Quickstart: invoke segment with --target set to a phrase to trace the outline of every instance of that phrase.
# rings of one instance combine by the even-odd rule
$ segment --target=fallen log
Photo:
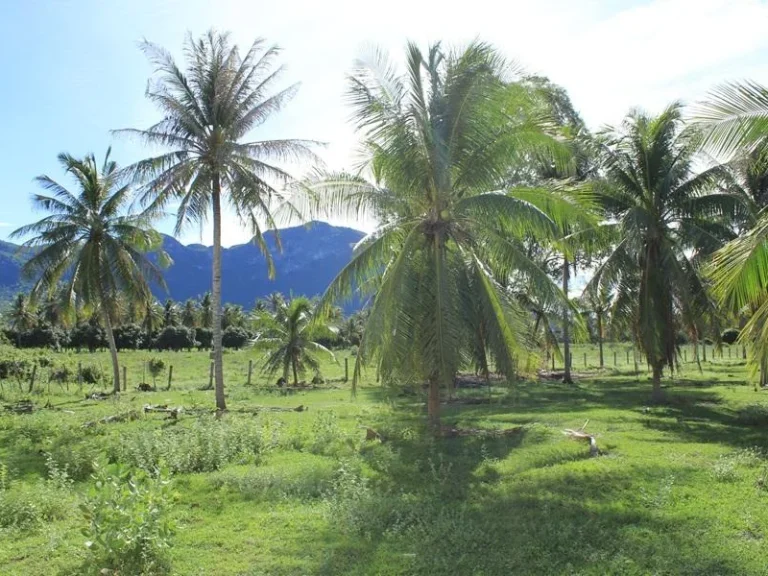
[[[252,408],[243,408],[231,410],[229,411],[235,413],[257,414],[261,412],[301,412],[308,411],[309,408],[303,405],[300,405],[294,408],[284,407],[274,407],[260,406]]]
[[[441,435],[445,437],[461,437],[474,436],[499,437],[512,436],[522,432],[524,426],[504,429],[478,429],[472,428],[468,429],[458,428],[447,426],[443,426],[441,429]]]
[[[143,413],[163,413],[168,414],[168,419],[177,419],[179,414],[184,410],[182,407],[170,408],[166,405],[159,405],[155,406],[148,404],[143,407]]]
[[[89,428],[100,424],[115,423],[119,422],[132,421],[140,418],[140,412],[133,410],[129,412],[109,416],[93,421],[85,422],[83,425],[84,428]]]
[[[595,435],[589,434],[584,431],[589,421],[588,419],[583,426],[577,430],[569,429],[562,430],[564,434],[569,437],[576,440],[582,440],[588,442],[590,447],[590,457],[595,457],[599,455],[599,449],[598,449]]]
[[[12,404],[8,404],[4,405],[4,409],[18,414],[25,414],[32,413],[35,409],[34,403],[30,400],[22,400]]]

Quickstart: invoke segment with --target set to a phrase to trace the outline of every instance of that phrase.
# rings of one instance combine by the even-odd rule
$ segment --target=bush
[[[163,462],[172,473],[207,472],[217,470],[229,463],[253,463],[266,447],[263,441],[263,425],[251,418],[241,418],[233,417],[222,420],[207,416],[199,418],[191,428],[170,428],[162,430],[138,429],[132,433],[123,434],[119,439],[119,443],[111,447],[109,456],[112,461],[117,461],[151,472]]]
[[[0,379],[25,378],[30,368],[30,363],[24,359],[13,358],[9,359],[0,360]]]
[[[210,328],[196,328],[195,333],[195,338],[198,343],[197,346],[201,349],[205,349],[207,350],[212,348],[213,333]]]
[[[153,380],[153,386],[157,387],[156,386],[156,378],[162,374],[165,369],[165,364],[162,359],[153,357],[148,361],[147,366],[151,376]]]
[[[68,337],[66,333],[59,329],[46,326],[40,326],[23,332],[17,335],[17,341],[20,347],[25,348],[47,348],[58,349],[68,344]]]
[[[145,339],[145,335],[141,327],[135,324],[128,324],[115,327],[114,332],[115,344],[118,351],[123,350],[136,350],[143,347]]]
[[[71,330],[69,336],[68,346],[79,350],[85,347],[92,352],[96,350],[107,346],[106,338],[104,330],[97,323],[91,322],[90,323],[80,324]]]
[[[740,335],[740,330],[732,328],[724,331],[721,336],[722,341],[726,344],[731,345],[735,344],[738,339]]]
[[[101,370],[95,366],[91,365],[87,365],[81,369],[80,375],[83,383],[93,385],[100,383],[103,379],[103,374]]]
[[[95,466],[94,485],[91,489],[87,501],[81,508],[84,517],[88,524],[83,533],[88,539],[86,544],[91,555],[90,563],[99,570],[108,569],[123,574],[163,574],[169,571],[170,566],[167,556],[174,531],[173,523],[167,517],[172,504],[170,483],[167,471],[160,470],[151,475],[144,471],[131,471],[119,465],[109,465],[103,460]]]
[[[230,326],[223,332],[222,341],[222,346],[226,348],[232,348],[239,349],[245,346],[251,337],[250,333],[243,328]]]
[[[62,385],[75,380],[72,370],[66,366],[60,366],[53,369],[50,374],[49,379],[52,382]]]
[[[160,332],[152,343],[152,347],[159,351],[166,350],[179,351],[185,349],[190,350],[196,346],[195,335],[195,330],[181,326],[168,326]]]

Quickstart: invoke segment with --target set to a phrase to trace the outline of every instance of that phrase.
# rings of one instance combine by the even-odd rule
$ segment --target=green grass
[[[463,428],[522,428],[512,436],[432,439],[425,431],[422,398],[381,389],[370,377],[354,399],[342,381],[343,366],[326,365],[327,388],[280,395],[254,367],[253,386],[244,387],[251,352],[232,352],[225,356],[230,413],[218,420],[207,414],[185,413],[175,422],[154,413],[132,421],[83,427],[84,422],[141,408],[145,403],[213,408],[213,392],[197,390],[208,383],[207,353],[122,353],[132,387],[141,379],[142,362],[156,355],[175,367],[171,391],[123,393],[119,399],[82,400],[91,387],[47,385],[44,369],[33,395],[21,394],[14,382],[4,382],[4,404],[29,396],[40,409],[31,414],[0,413],[0,460],[7,469],[0,498],[0,574],[86,574],[83,523],[77,508],[89,484],[89,461],[101,452],[135,466],[150,466],[159,459],[175,467],[173,517],[178,527],[171,555],[173,575],[381,575],[424,574],[491,575],[522,574],[603,575],[661,574],[762,575],[768,571],[768,400],[747,381],[743,361],[727,354],[698,368],[690,362],[667,384],[668,405],[649,406],[650,382],[643,366],[612,365],[612,349],[607,347],[605,371],[594,370],[592,347],[574,348],[578,384],[521,382],[493,389],[488,404],[446,404],[443,422]],[[587,430],[597,434],[602,456],[589,459],[587,447],[563,436],[562,429],[579,427],[588,421]],[[30,522],[14,524],[10,515],[17,500],[30,497],[39,503]],[[55,362],[109,366],[107,354],[51,355]],[[53,470],[66,468],[75,480],[73,489],[63,490],[53,481],[44,481],[53,461]],[[305,412],[235,413],[239,408],[308,406]],[[488,398],[487,390],[459,390],[457,397]],[[368,425],[383,435],[384,442],[364,440]],[[585,350],[588,355],[586,371],[579,363]]]

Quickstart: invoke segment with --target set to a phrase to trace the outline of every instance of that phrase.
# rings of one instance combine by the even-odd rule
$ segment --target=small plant
[[[174,532],[174,527],[168,516],[172,501],[169,477],[166,470],[157,470],[153,476],[142,470],[130,470],[120,465],[111,465],[104,459],[94,463],[94,484],[85,503],[80,507],[88,524],[82,533],[87,537],[86,546],[91,553],[90,562],[95,568],[113,570],[121,574],[163,574],[169,572],[169,563],[166,555]]]
[[[156,381],[157,377],[163,373],[165,369],[165,364],[163,360],[159,358],[153,357],[148,361],[147,366],[151,376],[153,380],[153,387],[156,388]]]
[[[99,384],[103,379],[103,375],[100,369],[93,365],[89,365],[82,368],[80,374],[83,383],[93,385]]]
[[[712,475],[716,481],[724,483],[732,482],[738,479],[738,473],[736,467],[737,462],[733,457],[727,456],[722,456],[713,464]]]

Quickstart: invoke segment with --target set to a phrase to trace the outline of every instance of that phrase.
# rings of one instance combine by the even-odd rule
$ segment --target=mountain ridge
[[[314,296],[322,293],[337,274],[350,260],[354,246],[365,234],[355,229],[332,225],[322,222],[313,222],[309,225],[278,230],[282,251],[277,250],[275,231],[264,232],[265,240],[275,263],[276,273],[274,280],[268,280],[266,260],[254,243],[239,244],[222,249],[222,301],[252,307],[256,299],[276,291],[288,294]],[[168,293],[156,287],[152,290],[160,301],[170,297],[178,301],[199,297],[211,288],[213,246],[198,244],[184,245],[171,236],[163,235],[163,247],[173,261],[172,265],[163,271]],[[24,254],[18,252],[20,246],[0,240],[0,293],[10,294],[24,288],[19,275],[24,259]]]

